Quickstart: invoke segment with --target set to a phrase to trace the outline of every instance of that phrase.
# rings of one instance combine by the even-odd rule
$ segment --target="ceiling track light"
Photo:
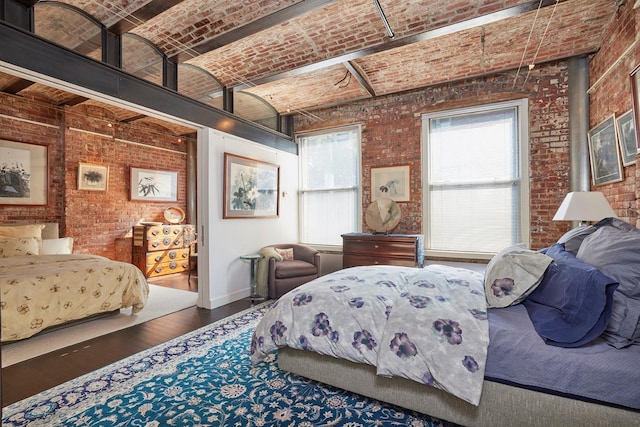
[[[379,0],[373,0],[374,3],[376,7],[390,39],[393,39],[395,35],[391,27],[381,6],[379,2]]]

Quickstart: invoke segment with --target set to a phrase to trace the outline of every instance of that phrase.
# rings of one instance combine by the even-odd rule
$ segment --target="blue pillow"
[[[554,259],[538,287],[523,303],[527,310],[536,330],[547,344],[562,347],[579,347],[592,341],[601,335],[605,330],[611,316],[613,294],[619,284],[592,266],[578,259],[572,254],[566,251],[563,244],[556,244],[541,252]]]

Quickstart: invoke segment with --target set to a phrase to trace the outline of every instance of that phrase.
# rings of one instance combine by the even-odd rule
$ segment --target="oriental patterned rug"
[[[338,425],[343,426],[439,426],[450,425],[417,413],[402,409],[301,378],[278,369],[275,354],[266,362],[252,367],[249,360],[251,332],[271,303],[267,302],[78,378],[9,406],[3,409],[2,426],[298,426]]]

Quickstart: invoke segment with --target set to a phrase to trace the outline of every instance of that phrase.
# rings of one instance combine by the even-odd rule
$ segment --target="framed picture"
[[[617,133],[615,129],[615,116],[614,114],[589,131],[588,135],[589,139],[589,150],[592,176],[594,185],[600,185],[622,180],[622,166],[620,161],[619,146],[616,137]]]
[[[616,119],[616,121],[618,136],[622,158],[622,162],[624,166],[627,166],[636,163],[636,158],[637,148],[636,131],[634,123],[633,113],[632,109]]]
[[[371,167],[371,201],[381,198],[388,198],[397,202],[406,202],[410,201],[410,165],[398,165],[389,167]]]
[[[277,217],[279,213],[279,166],[243,157],[233,155],[229,153],[224,153],[224,184],[223,201],[224,205],[223,218],[242,218]]]
[[[178,176],[178,172],[144,169],[131,167],[130,193],[130,200],[135,201],[166,202],[173,202],[177,201]]]
[[[98,165],[83,163],[79,163],[78,170],[78,190],[101,191],[106,191],[108,187],[109,166]]]
[[[636,148],[640,153],[640,63],[630,74],[632,94],[632,99],[634,123],[636,131]]]
[[[43,145],[5,140],[0,140],[0,205],[48,205],[48,147]]]

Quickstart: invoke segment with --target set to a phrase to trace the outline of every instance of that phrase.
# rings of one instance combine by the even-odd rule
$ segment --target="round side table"
[[[266,300],[266,298],[257,294],[256,291],[256,279],[257,261],[265,257],[260,254],[249,254],[247,255],[241,255],[240,259],[247,261],[250,261],[250,298],[252,306],[255,301],[262,301]]]

